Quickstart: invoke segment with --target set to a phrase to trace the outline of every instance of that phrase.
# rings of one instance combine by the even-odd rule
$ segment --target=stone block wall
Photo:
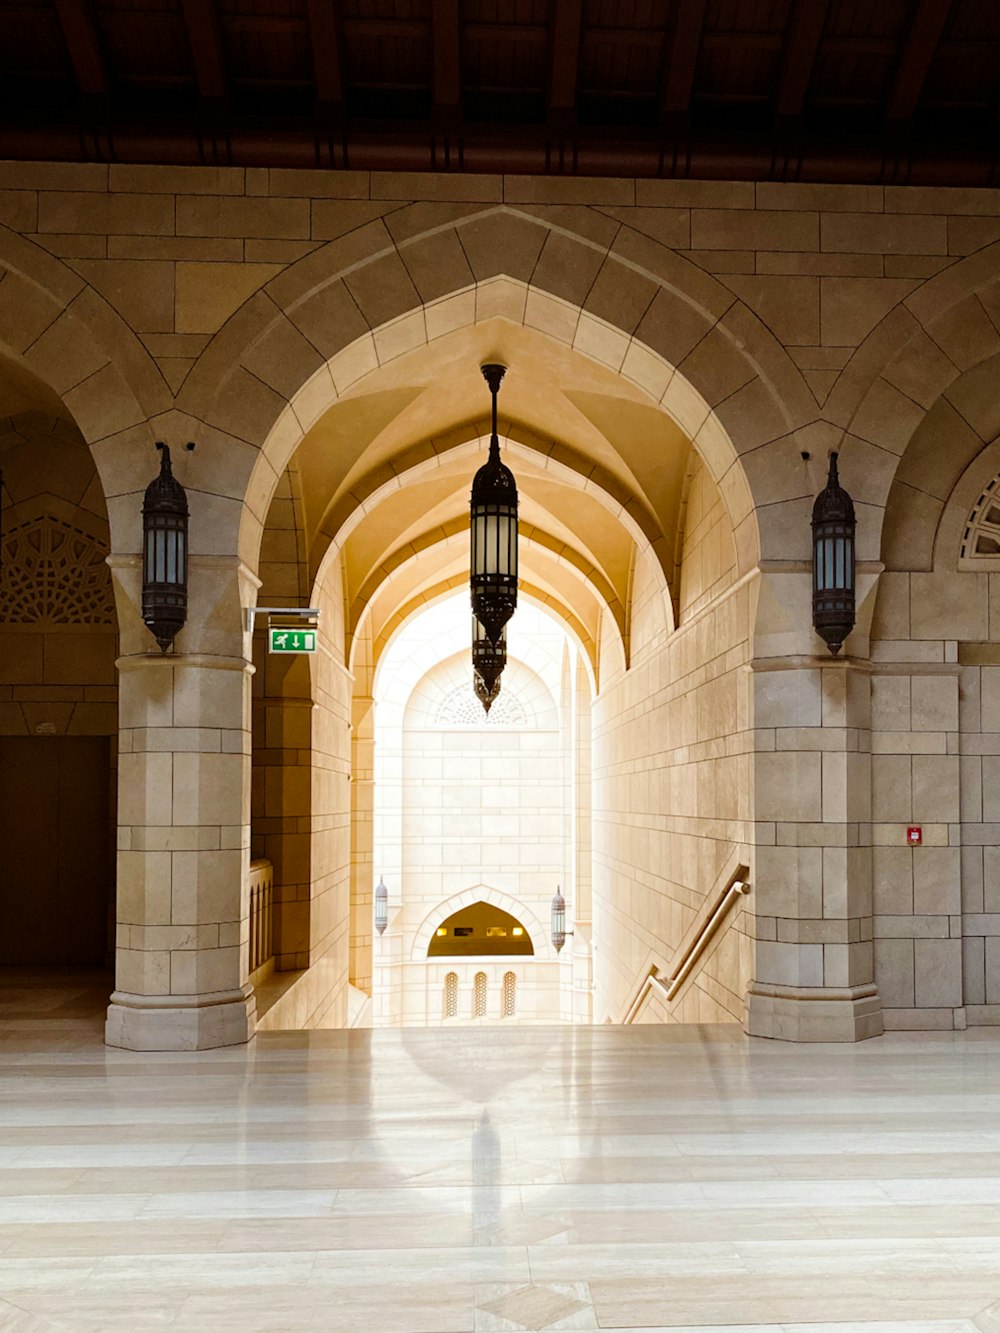
[[[749,729],[748,662],[752,634],[748,586],[736,583],[733,531],[717,490],[704,468],[695,462],[690,476],[680,566],[680,625],[670,634],[663,590],[654,595],[655,581],[637,569],[633,611],[632,647],[638,646],[627,674],[605,684],[594,706],[594,854],[595,1020],[621,1021],[650,967],[665,969],[727,865],[737,856],[746,857],[749,838],[752,738]],[[744,1021],[746,992],[754,968],[752,911],[742,909],[718,936],[703,965],[662,1016],[673,1021]]]
[[[147,652],[136,610],[140,495],[152,472],[154,438],[199,438],[199,451],[182,465],[192,505],[192,615],[179,647],[192,673],[240,663],[243,609],[272,498],[301,435],[344,389],[448,330],[498,316],[531,328],[640,386],[693,442],[722,497],[734,535],[736,583],[729,588],[706,522],[702,573],[691,551],[676,606],[657,608],[658,582],[640,561],[632,579],[628,674],[618,677],[607,642],[596,723],[595,922],[606,916],[605,1004],[613,1010],[652,952],[668,950],[732,847],[749,844],[772,859],[773,908],[754,904],[775,935],[754,965],[776,1005],[780,986],[847,991],[861,987],[871,932],[891,1023],[942,1025],[992,1016],[990,721],[972,702],[994,664],[994,572],[960,566],[961,523],[997,470],[997,358],[1000,354],[1000,191],[924,188],[0,163],[0,346],[7,361],[40,383],[89,444],[106,504],[124,654]],[[836,446],[859,512],[861,623],[847,650],[855,661],[873,659],[871,717],[863,700],[827,721],[824,685],[819,721],[795,719],[808,682],[768,701],[763,661],[785,682],[820,670],[808,614],[809,512],[826,453]],[[207,793],[199,821],[178,797],[179,854],[202,856],[207,895],[211,857],[246,848],[242,762],[211,747],[242,744],[241,685],[218,713],[128,704],[133,790],[148,792],[170,758]],[[108,726],[108,645],[68,653],[59,634],[41,647],[0,648],[2,726]],[[119,818],[135,884],[153,883],[155,855],[167,850],[151,799],[134,797]],[[239,991],[238,972],[211,952],[242,931],[239,888],[232,883],[203,966],[178,968],[191,983]],[[182,937],[156,935],[154,907],[129,926],[135,986],[163,982],[161,963]],[[302,591],[303,552],[273,532],[266,552],[279,588]],[[925,822],[927,857],[898,855],[906,818]],[[729,966],[712,1003],[730,1014],[740,981]],[[867,812],[855,803],[869,761],[874,796]],[[344,809],[339,776],[319,801]],[[153,715],[172,733],[148,749]],[[101,679],[69,679],[88,660]],[[218,846],[189,847],[195,826]],[[955,856],[961,868],[961,912],[955,912]],[[3,466],[17,451],[4,436]]]

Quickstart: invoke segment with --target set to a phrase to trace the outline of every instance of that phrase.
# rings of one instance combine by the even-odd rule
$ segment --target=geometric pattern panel
[[[961,558],[1000,557],[1000,493],[1000,477],[996,477],[989,485],[979,499],[968,520],[962,542]]]
[[[110,572],[106,563],[107,548],[91,535],[46,513],[5,532],[0,545],[0,623],[55,625],[114,625],[116,621]]]
[[[490,727],[526,727],[530,725],[528,714],[523,705],[516,697],[502,690],[491,706],[489,713],[484,713],[482,705],[474,693],[471,684],[454,687],[440,702],[435,717],[435,724],[442,726],[464,726],[477,728]]]

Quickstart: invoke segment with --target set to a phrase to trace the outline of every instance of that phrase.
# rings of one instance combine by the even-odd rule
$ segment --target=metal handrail
[[[651,968],[641,983],[623,1019],[623,1024],[632,1024],[649,990],[656,989],[665,1001],[673,1000],[734,899],[750,892],[750,885],[747,879],[748,867],[740,865],[730,877],[704,922],[688,941],[681,944],[674,956],[664,977],[660,976],[656,967]]]

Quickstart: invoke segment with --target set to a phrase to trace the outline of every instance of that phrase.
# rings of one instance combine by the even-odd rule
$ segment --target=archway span
[[[451,612],[465,600],[454,592],[423,603],[396,628],[373,671],[372,692],[387,709],[391,704],[383,682],[389,678],[393,682],[391,705],[401,723],[414,690],[427,674],[444,662],[456,658],[468,664],[468,623],[464,607],[456,619]],[[509,662],[519,662],[532,674],[543,677],[554,668],[554,661],[541,652],[531,636],[509,655]],[[540,620],[561,639],[566,639],[585,656],[563,617],[529,596],[526,601],[536,622]],[[419,625],[421,616],[434,616],[442,611],[448,627],[428,640],[418,643],[405,641]]]
[[[397,245],[381,222],[369,224],[322,248],[282,273],[235,314],[207,348],[180,392],[179,407],[260,450],[246,491],[249,514],[242,525],[240,548],[248,563],[255,566],[262,518],[278,478],[303,435],[329,405],[357,388],[363,377],[444,334],[498,317],[534,329],[620,376],[658,406],[692,439],[725,494],[735,526],[743,528],[739,549],[746,569],[754,566],[759,545],[750,492],[730,436],[738,438],[741,451],[759,453],[760,445],[787,435],[815,415],[815,401],[796,366],[761,322],[727,288],[666,247],[594,211],[595,226],[611,229],[603,243],[568,231],[545,220],[502,206],[470,214],[459,209],[441,225],[416,231]],[[431,287],[410,277],[418,252],[439,257]]]
[[[115,309],[83,278],[51,254],[0,225],[0,351],[40,381],[65,410],[91,448],[106,497],[143,488],[149,479],[150,459],[144,450],[122,448],[126,443],[153,442],[149,421],[169,412],[174,399],[155,361]],[[112,548],[137,551],[135,525],[119,524],[111,506]]]
[[[758,546],[749,485],[721,418],[679,372],[663,363],[667,386],[656,400],[640,378],[628,374],[628,365],[603,362],[577,342],[559,343],[547,329],[530,335],[547,345],[566,348],[572,355],[591,362],[609,382],[617,383],[634,404],[645,403],[678,433],[678,438],[695,447],[719,486],[735,529],[740,532],[741,564],[748,570],[755,562]],[[295,399],[282,412],[256,462],[251,486],[264,488],[250,494],[241,543],[244,559],[254,558],[259,537],[260,514],[276,484],[276,468],[283,468],[323,413],[339,403],[378,393],[381,367],[373,365],[339,391],[331,379],[322,400],[322,409],[300,420]],[[633,480],[614,484],[572,450],[565,450],[557,440],[549,454],[609,493],[614,493],[654,547],[668,577],[675,536],[676,513],[664,521],[659,513],[653,523]],[[513,295],[513,302],[500,303],[500,313],[487,305],[484,320],[475,320],[475,308],[470,306],[470,319],[458,329],[493,331],[493,342],[503,329],[533,328],[524,318],[525,294],[506,278],[492,282]],[[423,434],[419,457],[437,451],[434,428]],[[512,421],[510,434],[531,439],[531,422]],[[308,384],[302,394],[308,401],[317,402],[317,386]],[[475,369],[480,358],[467,349],[467,366]],[[659,475],[649,459],[643,465],[649,477]],[[342,521],[349,504],[334,512],[336,524]],[[383,473],[395,472],[396,460],[386,460]],[[631,431],[633,441],[641,441],[646,432],[641,429]],[[342,355],[351,361],[358,349],[349,347]],[[578,403],[586,413],[590,406],[583,397]],[[432,346],[435,340],[425,338],[418,346]],[[356,505],[359,498],[351,484],[351,498]],[[788,434],[788,422],[782,421],[781,434]],[[610,336],[615,329],[602,325],[602,331]],[[479,419],[479,434],[486,421]],[[666,460],[660,454],[656,466]],[[755,447],[764,442],[756,437]]]
[[[556,617],[579,649],[587,668],[592,693],[597,694],[599,665],[597,658],[597,644],[567,606],[557,599],[528,583],[522,581],[519,586],[519,598],[527,604],[533,604]],[[457,591],[468,587],[468,576],[462,573],[415,597],[401,607],[385,625],[373,645],[371,666],[376,672],[381,657],[390,647],[395,637],[412,617],[452,596]],[[352,651],[356,650],[358,640],[355,636]],[[353,657],[348,668],[354,672]]]
[[[427,545],[414,550],[397,551],[378,569],[350,609],[348,628],[348,646],[352,641],[362,617],[376,594],[426,554],[449,557],[459,562],[467,561],[468,535],[468,521],[459,517],[442,529],[428,535]],[[596,602],[606,610],[612,619],[623,647],[628,641],[624,607],[606,581],[576,553],[564,548],[553,552],[550,543],[528,525],[522,525],[519,540],[522,547],[522,560],[529,569],[532,553],[538,559],[540,554],[561,566],[575,583],[588,590]],[[529,571],[527,581],[532,582]]]
[[[506,421],[501,415],[500,427],[505,455],[539,469],[567,487],[590,496],[620,523],[640,550],[648,545],[654,552],[668,585],[674,573],[674,554],[670,540],[676,532],[664,533],[646,504],[623,490],[619,481],[594,462],[520,424]],[[468,467],[470,477],[480,461],[489,439],[482,434],[483,421],[475,420],[431,441],[432,452],[428,458],[427,442],[411,448],[393,458],[393,475],[387,479],[382,468],[368,473],[335,504],[320,522],[311,560],[312,567],[320,570],[330,545],[343,545],[357,526],[387,497],[411,484],[459,463]]]
[[[1000,243],[994,243],[920,285],[885,317],[856,352],[827,405],[827,414],[845,429],[842,451],[845,472],[849,467],[855,496],[868,509],[860,530],[859,557],[871,560],[884,555],[893,560],[887,510],[894,508],[893,529],[905,531],[926,560],[934,543],[917,529],[926,528],[934,501],[943,504],[970,459],[1000,432],[992,379],[1000,354],[1000,279],[995,275]],[[921,494],[933,503],[922,505]]]

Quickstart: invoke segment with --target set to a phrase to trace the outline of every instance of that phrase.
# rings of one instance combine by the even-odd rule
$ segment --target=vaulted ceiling
[[[1000,90],[1000,5],[994,0],[0,0],[0,155],[8,157],[413,169],[993,184]]]
[[[516,475],[520,498],[520,563],[524,590],[563,618],[595,659],[603,615],[609,617],[628,660],[633,572],[638,554],[651,546],[661,588],[676,592],[675,566],[692,445],[670,418],[647,401],[632,383],[535,331],[498,318],[466,330],[456,330],[368,374],[326,411],[302,439],[292,462],[303,589],[337,556],[345,600],[348,641],[366,620],[372,641],[380,640],[399,617],[468,580],[468,504],[472,476],[485,459],[490,399],[479,365],[496,360],[509,367],[499,395],[499,427],[505,459]],[[288,522],[282,499],[268,525]]]

